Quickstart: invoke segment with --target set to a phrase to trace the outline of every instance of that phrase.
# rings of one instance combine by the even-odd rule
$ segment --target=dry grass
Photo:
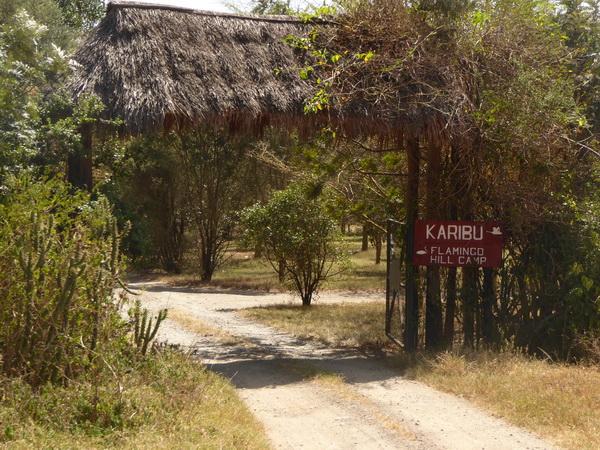
[[[267,261],[261,258],[254,258],[253,254],[244,252],[241,259],[238,254],[228,260],[226,264],[215,272],[211,285],[228,288],[239,289],[259,290],[267,292],[276,291],[282,291],[286,288],[280,284],[277,276]]]
[[[264,308],[251,308],[238,312],[245,316],[265,323],[300,337],[308,339],[314,339],[329,345],[369,348],[379,348],[388,346],[389,342],[384,332],[384,324],[385,304],[381,302],[370,302],[358,304],[316,305],[305,307],[290,305],[277,305]]]
[[[537,360],[521,355],[506,353],[500,354],[482,351],[464,354],[444,354],[426,358],[407,369],[406,374],[441,390],[463,397],[501,417],[513,423],[533,431],[565,448],[592,449],[600,448],[600,373],[597,367],[573,366]]]
[[[210,286],[229,289],[254,290],[269,292],[285,291],[286,289],[279,281],[277,275],[267,261],[262,258],[255,258],[254,253],[243,248],[234,246],[228,255],[226,263],[215,272]],[[361,245],[361,237],[357,235],[346,235],[339,243],[347,247],[350,263],[350,269],[333,277],[323,285],[323,290],[381,292],[385,290],[386,265],[384,261],[379,264],[375,264],[375,250],[372,248],[364,252],[360,251]],[[194,270],[193,266],[189,270],[180,275],[164,274],[147,274],[157,279],[179,285],[197,286],[202,284],[198,275]]]
[[[350,269],[337,275],[327,282],[324,288],[334,290],[355,291],[381,292],[385,291],[386,281],[386,274],[385,249],[383,249],[382,260],[379,264],[375,264],[376,254],[374,247],[366,251],[361,251],[362,241],[362,237],[356,234],[344,235],[340,244],[346,247],[349,255]]]
[[[397,354],[390,356],[389,361],[407,376],[442,390],[467,399],[512,423],[530,430],[564,448],[593,449],[600,448],[600,369],[596,366],[572,366],[536,360],[520,354],[479,351],[480,352],[413,355]],[[356,347],[384,346],[384,306],[379,303],[317,306],[312,307],[288,306],[249,309],[244,311],[245,315],[298,336],[315,339],[331,345],[346,345]]]
[[[213,449],[230,448],[261,449],[270,448],[263,427],[258,423],[227,380],[209,371],[196,361],[179,352],[168,351],[146,359],[140,366],[120,375],[118,380],[108,379],[102,382],[99,392],[103,399],[111,400],[101,412],[114,415],[116,407],[120,408],[121,419],[108,427],[81,420],[81,415],[96,391],[84,384],[73,384],[69,389],[48,387],[36,394],[17,380],[0,380],[0,387],[3,391],[0,406],[0,448],[31,449],[38,448],[133,449],[202,448]]]

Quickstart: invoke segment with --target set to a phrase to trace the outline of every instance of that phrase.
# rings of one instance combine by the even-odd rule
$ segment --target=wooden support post
[[[442,344],[443,330],[443,316],[440,281],[440,270],[438,266],[427,266],[427,280],[425,310],[425,342],[428,348],[434,348],[438,347]],[[431,139],[428,141],[427,161],[426,183],[426,218],[430,220],[442,219],[440,208],[441,204],[441,145],[437,142]]]
[[[490,343],[494,341],[494,334],[493,311],[493,305],[495,301],[495,293],[493,283],[494,271],[490,268],[484,268],[483,273],[482,311],[481,325],[483,342]]]
[[[93,169],[92,158],[93,136],[93,131],[91,125],[85,125],[81,131],[83,147],[83,151],[81,154],[71,155],[68,157],[67,166],[67,179],[74,187],[91,191],[93,184]]]
[[[407,234],[406,238],[407,246],[406,279],[406,326],[404,340],[406,350],[413,351],[417,349],[418,344],[419,307],[417,283],[418,273],[418,268],[412,264],[413,243],[414,229],[414,223],[418,216],[419,190],[420,154],[419,137],[409,137],[406,144],[408,174],[405,194],[406,214]]]

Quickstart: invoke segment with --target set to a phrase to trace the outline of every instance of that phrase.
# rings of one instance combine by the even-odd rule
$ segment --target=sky
[[[200,10],[224,12],[232,12],[221,0],[137,0],[135,1],[146,3],[164,4],[168,5],[177,6]],[[243,7],[244,2],[232,0],[229,2]],[[124,2],[129,0],[120,0]]]
[[[231,12],[233,11],[224,4],[226,3],[230,3],[243,10],[248,8],[246,5],[250,4],[250,0],[246,1],[234,0],[134,0],[139,2],[161,4],[184,7],[199,10],[223,12]],[[309,0],[294,0],[292,3],[303,7],[309,4]],[[322,0],[312,1],[312,3],[322,4]],[[122,1],[130,1],[128,0],[119,0]]]

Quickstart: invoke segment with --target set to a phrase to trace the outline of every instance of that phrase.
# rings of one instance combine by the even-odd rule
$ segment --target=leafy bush
[[[322,282],[339,271],[335,270],[337,263],[344,262],[343,254],[335,244],[337,226],[333,220],[327,215],[323,201],[310,195],[306,188],[298,184],[292,184],[287,189],[275,193],[269,202],[264,205],[257,204],[245,210],[242,219],[246,227],[246,238],[257,248],[261,249],[264,255],[273,267],[301,297],[303,305],[310,306],[313,295],[317,293]]]
[[[582,221],[567,224],[548,221],[536,230],[518,247],[514,245],[509,247],[510,257],[505,258],[504,266],[499,272],[498,283],[500,287],[497,306],[495,314],[500,336],[514,337],[516,346],[526,348],[535,353],[541,353],[562,359],[581,358],[586,356],[581,340],[582,336],[595,334],[600,327],[600,252],[597,227],[594,223],[587,224]]]
[[[34,387],[49,383],[64,383],[102,364],[108,365],[114,349],[125,343],[126,327],[118,314],[119,302],[114,293],[120,267],[119,250],[120,234],[107,199],[101,198],[94,200],[87,192],[73,192],[71,188],[57,180],[34,181],[26,177],[10,180],[0,196],[0,351],[2,372],[10,376],[21,376]]]

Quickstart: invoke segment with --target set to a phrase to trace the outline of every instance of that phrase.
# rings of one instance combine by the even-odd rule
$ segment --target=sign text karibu
[[[458,267],[500,267],[502,260],[503,231],[501,222],[471,221],[430,221],[416,220],[414,228],[414,247],[412,261],[414,265]]]

